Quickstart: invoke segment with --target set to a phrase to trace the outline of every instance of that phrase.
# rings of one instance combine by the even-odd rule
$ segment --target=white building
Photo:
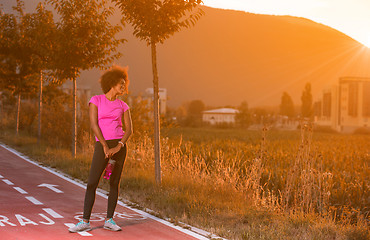
[[[323,126],[329,126],[337,131],[346,132],[352,132],[357,129],[365,127],[370,129],[370,78],[348,77],[339,78],[339,86],[334,86],[330,89],[324,91],[321,99],[315,103],[314,107],[315,113],[315,124]]]
[[[235,109],[227,108],[219,108],[221,109],[216,109],[204,111],[201,113],[203,113],[203,117],[202,118],[204,122],[207,122],[211,124],[212,125],[220,124],[222,123],[235,124],[235,117],[238,112],[239,114],[239,111]]]

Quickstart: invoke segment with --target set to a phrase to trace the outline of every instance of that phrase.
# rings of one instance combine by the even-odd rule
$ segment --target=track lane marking
[[[19,187],[12,187],[20,193],[23,194],[28,194],[26,191]]]
[[[93,235],[85,231],[81,231],[83,232],[76,232],[82,236],[93,236]],[[74,226],[76,225],[72,223],[65,223],[64,225],[68,227],[69,228],[73,227]]]
[[[36,205],[42,205],[44,204],[36,199],[36,198],[28,196],[29,197],[24,197],[27,199],[31,202]]]
[[[44,211],[50,215],[55,218],[64,218],[64,217],[53,210],[54,209],[48,208],[43,208]]]
[[[13,185],[15,184],[10,181],[11,180],[4,179],[2,181],[9,185]]]

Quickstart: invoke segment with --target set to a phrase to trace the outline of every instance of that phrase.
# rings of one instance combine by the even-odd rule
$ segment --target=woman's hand
[[[110,158],[115,154],[119,152],[121,148],[121,144],[118,144],[116,147],[112,148],[109,149],[106,155],[107,158]]]
[[[104,155],[105,153],[105,158],[109,158],[110,157],[109,154],[110,149],[109,148],[107,145],[103,145]]]

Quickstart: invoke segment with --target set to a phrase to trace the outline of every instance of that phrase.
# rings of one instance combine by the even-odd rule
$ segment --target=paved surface
[[[166,239],[170,240],[197,239],[208,239],[192,231],[186,230],[154,217],[144,212],[130,208],[121,202],[117,205],[115,219],[118,225],[122,227],[123,231],[113,232],[103,229],[107,200],[104,194],[97,194],[91,220],[92,231],[79,233],[68,233],[68,227],[78,222],[82,215],[85,186],[73,181],[68,178],[49,169],[38,165],[11,149],[0,144],[0,239],[12,240],[87,239],[105,239],[148,240]]]

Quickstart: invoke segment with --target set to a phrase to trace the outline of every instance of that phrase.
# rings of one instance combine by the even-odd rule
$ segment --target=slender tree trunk
[[[21,99],[21,93],[18,94],[17,105],[16,120],[16,136],[20,135],[19,134],[19,129],[20,115]]]
[[[77,102],[77,89],[76,78],[75,76],[72,80],[73,90],[72,89],[73,101],[73,113],[72,122],[73,120],[72,129],[72,155],[75,159],[76,155],[77,135],[77,108],[76,110]]]
[[[159,108],[159,97],[158,76],[157,66],[156,53],[156,44],[152,42],[151,45],[152,62],[153,78],[153,94],[154,102],[153,100],[154,106],[154,146],[155,168],[155,179],[157,184],[161,184],[161,162],[160,155],[161,157],[160,148],[160,129]]]
[[[41,141],[41,131],[42,107],[43,89],[43,78],[42,71],[40,71],[40,75],[39,90],[39,98],[38,115],[38,143],[42,142]]]

